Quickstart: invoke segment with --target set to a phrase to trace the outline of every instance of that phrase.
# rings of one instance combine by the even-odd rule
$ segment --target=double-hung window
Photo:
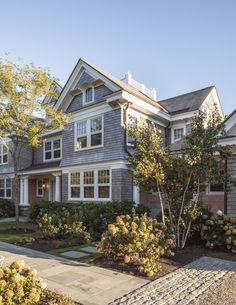
[[[110,169],[103,169],[99,170],[95,169],[93,170],[88,170],[84,171],[72,172],[70,175],[69,191],[71,200],[96,200],[100,201],[105,200],[110,200],[110,190],[111,186],[110,175]]]
[[[86,89],[84,93],[84,103],[86,104],[90,103],[94,101],[94,88],[92,87],[90,87]]]
[[[75,127],[76,129],[76,150],[78,150],[86,148],[90,148],[100,146],[102,146],[103,142],[103,119],[102,115],[97,117],[77,122]]]
[[[8,148],[3,144],[1,144],[0,147],[0,165],[3,164],[7,164],[8,162]]]
[[[173,142],[175,142],[182,139],[184,135],[184,128],[175,128],[173,131]]]
[[[12,196],[12,179],[10,178],[1,178],[0,181],[0,197],[3,198],[11,198]]]
[[[39,197],[43,197],[43,180],[37,180],[37,181],[36,196]]]
[[[57,138],[59,139],[46,140],[44,143],[44,160],[47,161],[52,160],[56,160],[61,158],[61,138]]]

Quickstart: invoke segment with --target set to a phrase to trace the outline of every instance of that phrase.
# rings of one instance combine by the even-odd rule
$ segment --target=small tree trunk
[[[177,246],[179,247],[181,246],[180,235],[180,222],[183,210],[186,194],[191,180],[192,174],[191,172],[187,182],[182,198],[181,206],[176,228],[177,242]]]
[[[15,211],[16,227],[17,232],[19,229],[19,201],[18,203],[19,199],[18,197],[19,193],[19,181],[17,173],[14,173],[13,186],[13,193],[14,195],[12,196],[14,201],[15,207]]]
[[[163,224],[165,225],[165,218],[164,207],[163,200],[160,188],[158,182],[157,183],[157,187],[160,203],[161,207],[162,219]]]

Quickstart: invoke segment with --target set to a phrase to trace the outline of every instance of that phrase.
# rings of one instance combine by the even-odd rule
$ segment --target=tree
[[[191,133],[184,138],[181,154],[174,154],[169,151],[169,148],[164,145],[164,139],[157,127],[153,124],[138,123],[137,126],[131,125],[128,129],[129,133],[135,140],[134,148],[130,158],[131,165],[134,170],[135,181],[142,187],[151,190],[156,190],[158,191],[161,208],[162,220],[164,224],[166,215],[170,225],[175,232],[177,241],[176,242],[178,247],[184,247],[188,238],[192,222],[198,215],[198,209],[200,201],[200,193],[211,183],[223,183],[225,177],[222,173],[222,161],[230,155],[229,147],[224,147],[219,145],[219,139],[224,132],[224,123],[215,108],[208,120],[203,112],[199,112],[192,120],[192,128]],[[164,203],[167,208],[167,214],[164,210]]]
[[[13,198],[15,205],[16,225],[19,226],[19,200],[18,196],[19,190],[19,173],[22,164],[21,161],[23,157],[21,154],[23,148],[35,148],[41,145],[42,141],[42,134],[47,131],[58,128],[63,128],[68,121],[68,117],[61,111],[56,111],[52,105],[42,103],[45,97],[52,97],[56,98],[56,94],[53,88],[56,80],[52,78],[48,71],[41,68],[36,67],[32,64],[28,65],[19,65],[7,60],[0,59],[0,138],[2,142],[8,150],[12,158],[14,175],[13,182],[13,190],[14,188]],[[11,140],[6,142],[6,139]]]

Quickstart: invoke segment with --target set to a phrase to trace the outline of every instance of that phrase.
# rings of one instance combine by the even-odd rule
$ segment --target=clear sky
[[[79,57],[84,58],[118,77],[122,77],[129,70],[134,78],[144,83],[150,88],[156,87],[158,99],[163,99],[212,85],[216,85],[224,110],[225,114],[229,114],[236,106],[236,1],[232,0],[131,0],[39,0],[0,0],[0,57],[4,57],[7,52],[12,59],[20,57],[26,62],[32,62],[37,65],[50,68],[51,73],[62,81],[66,81]]]

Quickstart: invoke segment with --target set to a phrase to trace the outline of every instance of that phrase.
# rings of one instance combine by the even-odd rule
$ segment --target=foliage
[[[146,273],[148,277],[151,277],[158,272],[161,267],[160,263],[158,262],[159,258],[165,254],[168,255],[174,254],[171,252],[174,242],[174,236],[163,223],[158,223],[156,219],[152,219],[145,214],[139,216],[135,214],[125,215],[117,216],[115,223],[108,225],[108,231],[103,234],[100,243],[100,248],[105,257],[114,260],[122,260],[127,264],[133,264],[137,265],[140,272]]]
[[[14,217],[15,215],[15,210],[14,203],[11,201],[6,199],[0,198],[0,217]]]
[[[132,209],[134,208],[134,204],[130,202],[122,202],[88,203],[63,203],[43,201],[31,204],[30,209],[30,218],[33,222],[38,218],[41,212],[46,213],[51,216],[53,215],[65,223],[76,221],[81,221],[93,238],[99,239],[102,233],[106,231],[108,224],[114,222],[117,216],[123,213],[131,213]],[[141,213],[148,212],[148,209],[140,206],[139,207],[135,207],[136,213],[140,214]]]
[[[205,221],[204,222],[201,233],[202,239],[206,241],[206,247],[211,248],[221,247],[222,246],[229,250],[233,253],[236,253],[236,217],[232,217],[224,215],[221,211],[218,211],[215,216],[210,217],[210,218],[205,215],[203,215]]]
[[[181,154],[172,154],[165,145],[163,137],[155,124],[141,123],[129,127],[128,132],[135,140],[134,148],[130,158],[131,165],[134,170],[136,183],[142,187],[150,190],[158,192],[162,215],[162,221],[165,225],[164,203],[167,209],[167,214],[172,228],[175,232],[177,239],[177,246],[184,248],[191,229],[192,222],[198,213],[198,206],[200,202],[199,196],[201,191],[204,190],[209,183],[222,183],[227,179],[230,186],[230,179],[226,175],[222,175],[222,163],[230,154],[229,146],[221,146],[217,143],[224,132],[224,125],[215,105],[214,110],[208,118],[205,113],[200,111],[192,120],[191,131],[182,141],[182,150]]]
[[[64,295],[60,295],[45,289],[38,305],[75,305],[75,302],[70,298]]]
[[[43,291],[46,287],[46,285],[41,278],[37,276],[37,271],[25,265],[24,261],[15,261],[8,267],[0,267],[0,304],[3,305],[37,305],[42,295]]]
[[[48,71],[34,66],[33,64],[21,66],[14,63],[8,60],[0,60],[0,140],[7,149],[12,160],[14,176],[13,183],[13,189],[15,190],[13,194],[15,205],[15,210],[17,225],[19,227],[19,208],[18,204],[19,182],[19,178],[18,173],[24,163],[24,155],[21,151],[30,148],[35,148],[41,145],[42,141],[42,133],[55,128],[63,128],[68,121],[68,116],[61,111],[57,111],[53,106],[47,103],[42,103],[44,97],[52,97],[56,98],[56,93],[54,89],[56,80],[52,78]]]
[[[67,219],[63,218],[63,219],[59,218],[58,216],[53,214],[49,215],[46,213],[41,217],[39,218],[38,223],[39,228],[41,231],[44,238],[49,239],[56,239],[54,238],[62,239],[66,239],[75,238],[77,242],[77,243],[81,244],[88,243],[90,240],[90,235],[86,230],[86,229],[80,221],[76,221],[67,216]]]

